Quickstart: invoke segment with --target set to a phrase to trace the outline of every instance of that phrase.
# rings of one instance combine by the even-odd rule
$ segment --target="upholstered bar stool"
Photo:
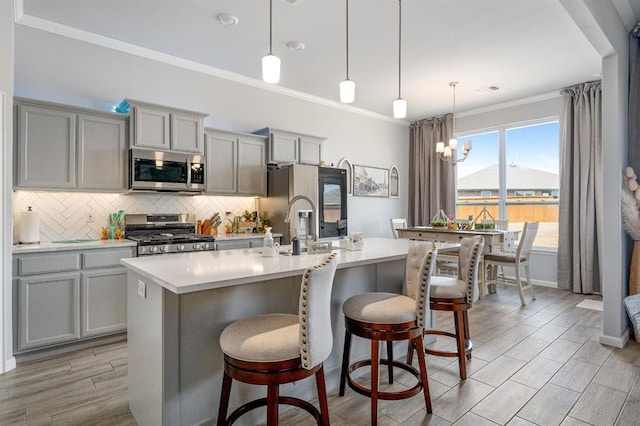
[[[339,395],[344,396],[346,382],[356,392],[371,398],[371,424],[376,426],[378,399],[395,400],[409,398],[423,391],[427,412],[432,413],[427,374],[423,338],[425,319],[429,310],[426,302],[429,294],[429,283],[438,250],[430,243],[423,243],[410,248],[406,262],[403,294],[385,293],[368,293],[352,296],[343,303],[346,327]],[[396,392],[387,392],[379,391],[379,364],[388,365],[389,383],[393,383],[393,367],[397,367],[410,373],[417,378],[417,385],[407,390]],[[359,361],[349,365],[349,360],[352,335],[371,340],[371,359]],[[393,360],[393,341],[409,340],[409,353],[418,352],[419,372],[411,364]],[[352,372],[367,365],[371,365],[371,385],[370,389],[354,381],[351,376]],[[379,359],[379,341],[387,342],[387,359]]]
[[[481,254],[484,247],[484,239],[480,236],[468,238],[462,238],[459,253],[458,277],[454,277],[434,275],[431,280],[430,303],[430,309],[444,311],[454,311],[455,334],[447,331],[429,329],[424,331],[424,335],[441,335],[455,338],[457,346],[457,352],[443,351],[427,348],[426,353],[432,355],[458,358],[460,376],[462,380],[467,379],[466,360],[471,358],[472,345],[470,337],[468,318],[468,311],[477,300],[479,296],[478,289],[478,266]]]
[[[278,404],[284,404],[299,407],[310,413],[315,418],[318,425],[329,425],[329,417],[323,363],[331,352],[333,342],[330,318],[331,290],[337,263],[334,254],[330,254],[318,265],[307,268],[303,275],[298,315],[284,314],[265,314],[237,321],[225,328],[220,337],[220,343],[224,356],[224,373],[217,425],[230,425],[244,414],[258,407],[267,406],[267,426],[278,425]],[[227,417],[232,379],[251,384],[267,386],[267,397],[248,402],[238,408]],[[320,411],[308,402],[297,398],[279,395],[279,385],[300,380],[315,374]]]

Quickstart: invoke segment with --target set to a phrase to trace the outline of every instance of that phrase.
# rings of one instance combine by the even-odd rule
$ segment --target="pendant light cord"
[[[456,103],[456,99],[455,92],[457,83],[455,82],[451,83],[451,85],[453,89],[453,104],[452,123],[452,138],[456,137],[455,136],[455,117]]]
[[[272,6],[273,0],[270,0],[269,23],[269,55],[273,54],[272,53]]]
[[[349,0],[346,0],[346,80],[349,80]]]
[[[398,98],[399,100],[401,97],[401,56],[402,24],[402,0],[399,0],[399,26],[398,24],[399,31],[399,35],[398,39],[399,43],[398,56]]]

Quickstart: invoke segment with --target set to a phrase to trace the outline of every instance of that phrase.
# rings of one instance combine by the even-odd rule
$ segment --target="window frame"
[[[545,117],[504,124],[462,132],[455,133],[455,137],[459,140],[472,136],[476,136],[491,133],[497,133],[498,135],[498,203],[498,219],[506,219],[507,217],[506,159],[507,154],[506,149],[506,137],[507,131],[534,126],[554,123],[558,123],[558,157],[560,160],[561,146],[562,121],[560,115],[552,115]],[[458,207],[458,177],[456,168],[455,183],[455,204],[456,218]],[[547,252],[557,252],[557,248],[541,246],[534,246],[536,251]],[[559,160],[558,167],[561,174],[561,163]],[[470,156],[474,154],[472,150]]]

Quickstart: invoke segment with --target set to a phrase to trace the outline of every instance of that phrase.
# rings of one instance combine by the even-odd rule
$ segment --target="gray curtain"
[[[561,92],[565,97],[564,118],[561,141],[561,166],[559,216],[558,271],[558,287],[582,294],[601,293],[600,272],[599,268],[601,255],[598,250],[598,246],[602,230],[602,176],[601,81],[595,81],[579,84],[565,89]]]
[[[435,215],[442,209],[448,214],[453,214],[455,210],[455,170],[452,165],[441,160],[435,150],[437,142],[447,142],[452,137],[453,123],[453,114],[447,114],[443,116],[427,119],[412,123],[410,127],[409,193],[409,213],[408,222],[412,225],[428,225],[431,219]]]

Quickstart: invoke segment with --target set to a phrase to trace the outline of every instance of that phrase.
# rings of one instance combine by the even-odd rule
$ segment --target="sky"
[[[559,174],[559,125],[557,121],[530,126],[506,129],[505,134],[506,156],[506,163],[518,165]],[[461,147],[467,139],[472,141],[472,149],[465,161],[457,164],[457,174],[459,179],[487,166],[498,163],[500,134],[498,130],[481,134],[459,136],[457,145]]]

